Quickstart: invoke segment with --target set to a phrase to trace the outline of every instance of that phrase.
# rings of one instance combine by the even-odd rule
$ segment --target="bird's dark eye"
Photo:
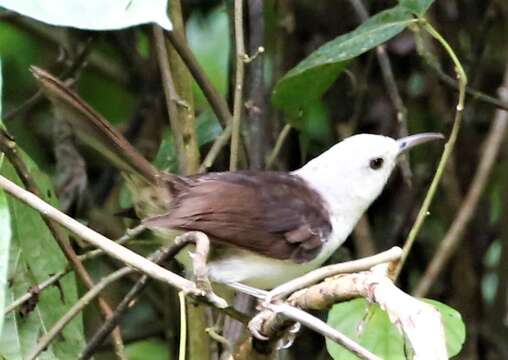
[[[384,161],[383,158],[378,158],[380,157],[371,159],[369,164],[370,168],[376,170],[381,168],[383,164]]]

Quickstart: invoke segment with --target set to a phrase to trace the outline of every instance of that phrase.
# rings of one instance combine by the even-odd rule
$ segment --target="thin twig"
[[[245,53],[243,29],[243,0],[234,0],[234,23],[235,45],[235,66],[236,64],[234,91],[234,98],[231,141],[230,162],[229,170],[233,171],[237,170],[238,163],[240,136],[240,131],[241,119],[243,111],[243,92],[244,70],[245,63],[244,62]]]
[[[213,164],[220,152],[228,142],[231,136],[232,132],[232,127],[230,123],[223,131],[215,140],[214,142],[198,170],[199,173],[206,172]]]
[[[35,286],[38,293],[42,292],[46,288],[54,284],[69,271],[67,269],[54,274],[53,275],[39,284]],[[33,292],[29,291],[23,295],[15,300],[4,308],[4,315],[9,313],[29,300],[34,296]]]
[[[66,235],[62,230],[58,223],[41,215],[43,220],[55,239],[57,243],[79,278],[86,288],[90,289],[94,287],[94,281],[78,257],[71,245]],[[41,192],[36,183],[29,173],[28,169],[18,153],[16,144],[8,134],[4,130],[0,130],[0,150],[4,152],[11,163],[25,186],[33,196],[41,196]],[[121,337],[120,328],[115,328],[113,335],[113,342],[115,349],[115,353],[119,359],[126,359],[123,342]],[[105,319],[110,318],[113,312],[111,308],[103,297],[98,297],[98,304],[102,314]]]
[[[420,281],[415,291],[415,296],[420,297],[425,297],[430,288],[449,260],[456,250],[463,237],[463,235],[476,210],[479,200],[488,180],[494,164],[506,134],[506,130],[508,125],[508,112],[499,108],[496,112],[488,134],[483,143],[483,152],[479,164],[466,196],[456,217],[442,241]],[[505,71],[504,80],[498,92],[500,100],[504,102],[508,102],[508,66]]]
[[[278,156],[286,139],[289,134],[291,129],[291,125],[287,124],[286,124],[280,132],[272,151],[268,157],[266,163],[266,168],[269,169],[271,168],[275,160]]]
[[[211,82],[191,51],[186,42],[181,36],[172,32],[165,32],[166,36],[184,62],[204,94],[217,117],[223,126],[226,126],[231,123],[232,116],[229,110],[226,102],[219,92]]]
[[[471,96],[472,100],[477,100],[494,106],[500,109],[508,111],[508,102],[499,99],[473,88],[468,86],[466,89],[466,94]],[[425,62],[426,65],[435,72],[439,79],[445,84],[457,91],[459,90],[459,86],[458,81],[454,79],[450,76],[444,73],[436,66],[430,62]]]
[[[460,86],[459,96],[454,119],[452,130],[443,152],[435,174],[416,219],[405,242],[403,249],[403,254],[394,275],[397,279],[415,240],[427,216],[430,205],[435,194],[448,160],[454,148],[461,125],[464,107],[465,97],[465,90],[467,82],[467,77],[460,62],[455,54],[453,50],[443,37],[424,19],[420,19],[419,24],[444,47],[454,64]]]

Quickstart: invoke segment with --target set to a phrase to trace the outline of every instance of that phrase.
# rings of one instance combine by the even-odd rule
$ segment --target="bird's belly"
[[[213,260],[208,263],[208,272],[211,282],[226,283],[239,282],[243,284],[262,289],[271,289],[317,268],[322,265],[345,239],[337,236],[332,236],[323,246],[323,247],[316,257],[310,261],[302,263],[296,263],[290,260],[279,260],[255,254],[245,250],[232,249],[227,255]]]

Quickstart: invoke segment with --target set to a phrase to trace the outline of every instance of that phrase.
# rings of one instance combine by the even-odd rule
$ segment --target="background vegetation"
[[[455,65],[443,48],[415,24],[414,16],[405,9],[370,22],[388,23],[393,15],[403,24],[390,32],[376,28],[351,46],[336,37],[351,31],[371,15],[398,5],[397,1],[330,1],[248,0],[244,5],[245,45],[243,99],[235,105],[234,84],[239,52],[235,45],[232,1],[182,1],[183,24],[179,24],[178,8],[173,7],[171,17],[176,33],[185,31],[187,42],[219,95],[224,97],[235,120],[241,118],[240,142],[224,147],[207,167],[210,172],[237,168],[293,170],[349,134],[367,132],[397,137],[423,131],[451,132],[458,98]],[[228,118],[219,118],[168,42],[168,53],[177,91],[184,104],[177,110],[195,116],[196,138],[194,134],[194,118],[182,123],[181,145],[173,144],[157,55],[157,31],[147,24],[116,31],[93,32],[47,25],[6,10],[0,13],[0,54],[3,78],[2,119],[45,198],[78,219],[112,239],[120,237],[133,223],[114,215],[131,202],[118,173],[93,151],[76,143],[63,123],[55,121],[48,102],[40,94],[28,66],[36,65],[70,80],[74,89],[113,124],[160,168],[183,173],[195,173],[217,139],[223,137]],[[508,359],[508,148],[506,144],[506,114],[499,109],[508,109],[508,4],[503,1],[440,0],[425,11],[432,1],[400,1],[420,11],[454,49],[467,74],[469,88],[460,133],[431,207],[398,281],[402,289],[449,304],[461,313],[468,332],[460,359]],[[442,151],[438,145],[416,150],[392,177],[385,191],[369,210],[352,236],[329,262],[367,256],[405,242],[431,182]],[[65,268],[66,259],[38,214],[0,192],[0,229],[12,229],[9,263],[8,271],[7,305],[27,291]],[[178,349],[179,319],[176,293],[153,283],[127,313],[120,324],[129,359],[174,359]],[[85,289],[72,273],[39,294],[37,299],[6,315],[0,345],[0,358],[24,358],[34,347],[41,335],[74,304]],[[91,305],[65,328],[43,357],[73,359],[102,321],[97,306]],[[304,329],[293,346],[284,355],[286,359],[329,358],[323,337]],[[121,265],[103,256],[84,263],[95,282]],[[111,305],[120,302],[136,277],[116,282],[104,292]],[[193,356],[216,358],[217,347],[202,334]],[[147,254],[152,248],[148,238],[133,242],[136,250]],[[96,358],[113,358],[110,339],[101,348]],[[17,178],[10,164],[4,158],[0,172],[12,179]],[[72,244],[78,254],[88,249],[78,239]],[[190,318],[189,327],[199,329],[201,319]],[[315,52],[321,45],[337,38],[340,42]],[[175,113],[171,119],[183,119],[187,114]],[[2,237],[8,234],[0,231],[0,260],[2,255]],[[439,262],[429,275],[431,261]]]

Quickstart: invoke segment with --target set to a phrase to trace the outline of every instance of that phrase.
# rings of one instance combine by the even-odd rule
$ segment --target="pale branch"
[[[54,274],[50,277],[39,284],[33,287],[40,292],[52,285],[58,282],[63,276],[72,271],[72,267],[67,266],[64,270]],[[5,309],[4,314],[6,314],[12,311],[18,307],[22,305],[27,301],[31,299],[34,295],[33,291],[28,291],[8,305]],[[131,229],[127,229],[126,233],[123,236],[116,240],[117,244],[122,244],[135,237],[145,230],[145,226],[141,224],[136,227]],[[87,252],[78,256],[81,261],[86,261],[101,255],[104,255],[104,251],[101,249],[96,249]]]
[[[332,276],[343,273],[352,273],[367,270],[376,265],[389,262],[395,262],[402,256],[402,250],[398,247],[394,247],[388,250],[372,256],[360,259],[337,264],[330,265],[319,268],[293,280],[287,282],[279,286],[268,292],[267,299],[281,299],[300,289],[310,286]]]
[[[55,221],[85,241],[101,249],[110,256],[119,260],[141,272],[146,274],[153,278],[190,293],[198,291],[194,283],[171,272],[157,265],[138,254],[120,245],[89,228],[53,207],[29,192],[18,186],[3,176],[0,176],[0,188],[4,189],[9,194],[37,210],[45,216]]]
[[[235,45],[235,75],[233,109],[231,144],[230,155],[230,163],[229,170],[233,171],[237,170],[238,162],[240,138],[240,128],[243,109],[243,97],[244,75],[244,68],[245,66],[244,59],[246,55],[245,50],[243,30],[243,0],[234,0],[234,23]]]
[[[415,296],[422,297],[426,295],[430,288],[444,268],[449,260],[455,252],[463,237],[464,232],[476,211],[478,203],[488,180],[497,156],[505,138],[508,125],[508,111],[499,109],[495,112],[494,119],[491,125],[482,147],[483,151],[473,179],[459,211],[448,231],[443,239],[440,243],[435,255],[425,271],[415,291]],[[504,102],[508,102],[508,66],[505,71],[503,83],[498,92],[500,101]]]
[[[404,335],[408,339],[415,354],[414,360],[433,359],[448,359],[444,331],[439,311],[432,306],[405,293],[396,287],[393,282],[388,276],[388,263],[374,266],[370,271],[351,274],[338,275],[319,284],[292,294],[288,301],[293,306],[306,309],[326,309],[338,302],[360,297],[366,298],[370,302],[378,304],[388,315],[390,320]]]

